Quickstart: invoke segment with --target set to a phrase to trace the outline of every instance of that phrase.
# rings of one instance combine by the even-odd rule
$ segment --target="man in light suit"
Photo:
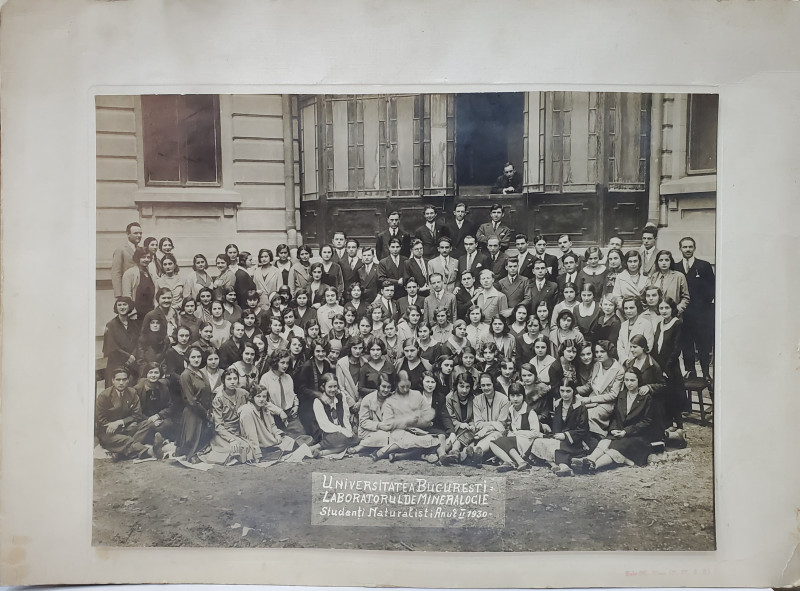
[[[507,301],[507,308],[500,310],[500,313],[507,318],[511,317],[515,308],[521,304],[529,307],[531,299],[529,280],[525,277],[518,274],[518,263],[517,258],[507,258],[506,265],[507,276],[502,278],[498,281],[499,289],[506,297]]]
[[[656,242],[657,228],[653,225],[647,225],[642,231],[642,246],[638,249],[641,255],[642,262],[641,265],[641,273],[646,276],[651,274],[656,268],[656,253],[657,255]]]
[[[451,248],[451,242],[448,237],[444,236],[439,239],[438,246],[439,256],[430,260],[428,264],[428,269],[431,274],[437,273],[441,274],[445,283],[445,288],[450,292],[454,291],[458,277],[458,261],[450,256]]]
[[[464,246],[464,239],[468,236],[474,236],[477,228],[470,222],[465,219],[467,214],[466,204],[462,202],[457,202],[454,207],[453,213],[454,219],[446,224],[448,235],[451,239],[453,249],[451,255],[455,258],[459,258],[466,253]]]
[[[529,283],[529,287],[531,296],[531,313],[535,314],[537,308],[540,302],[544,301],[548,304],[548,309],[552,312],[557,296],[557,286],[555,282],[547,280],[547,268],[543,260],[537,260],[534,264],[534,279]]]
[[[362,251],[362,265],[358,270],[358,274],[362,289],[362,300],[366,302],[371,302],[378,296],[378,266],[374,261],[375,250],[370,247],[365,247]]]
[[[501,250],[505,251],[510,244],[512,233],[510,228],[502,224],[503,209],[500,204],[496,203],[491,206],[490,215],[490,221],[480,225],[476,234],[476,238],[479,244],[484,248],[488,248],[488,239],[492,236],[496,236],[499,240]]]
[[[388,245],[391,238],[396,237],[401,240],[401,249],[400,254],[407,257],[410,256],[410,249],[411,235],[400,227],[400,214],[397,210],[389,213],[387,220],[388,229],[378,234],[376,238],[376,255],[378,262],[389,255]]]
[[[122,288],[122,275],[129,269],[137,265],[133,260],[133,255],[143,236],[142,228],[138,222],[132,222],[127,225],[126,230],[127,239],[125,245],[115,250],[112,256],[111,271],[111,277],[112,285],[115,297],[119,297],[123,295]]]
[[[493,317],[499,315],[501,311],[508,308],[508,303],[505,294],[497,290],[494,286],[495,277],[493,272],[489,269],[485,269],[481,272],[479,277],[481,288],[476,298],[476,303],[482,310],[485,323],[489,323]]]
[[[423,308],[423,320],[431,326],[435,326],[435,318],[436,310],[441,307],[446,308],[449,312],[451,319],[456,318],[457,308],[455,296],[444,288],[444,282],[441,274],[437,273],[432,273],[429,277],[431,288],[431,294],[425,300]]]
[[[425,205],[424,212],[425,223],[417,228],[414,236],[421,241],[423,245],[423,256],[428,259],[436,256],[439,238],[443,236],[447,235],[447,230],[443,224],[437,220],[437,213],[435,208],[431,205]]]
[[[405,270],[406,258],[400,255],[401,245],[401,240],[396,237],[390,239],[389,244],[389,256],[381,260],[378,266],[378,283],[382,285],[384,281],[389,281],[394,287],[394,298],[398,299],[406,294],[403,285],[403,281]]]
[[[689,292],[690,300],[683,314],[683,329],[681,335],[681,345],[685,373],[695,373],[695,348],[700,362],[703,377],[711,380],[710,367],[715,328],[715,275],[710,262],[694,258],[696,243],[692,237],[685,237],[680,240],[679,245],[682,255],[682,260],[675,263],[673,269],[685,274]]]

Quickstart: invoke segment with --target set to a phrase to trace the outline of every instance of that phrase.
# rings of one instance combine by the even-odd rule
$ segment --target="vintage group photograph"
[[[96,317],[93,347],[95,362],[92,537],[94,546],[146,547],[329,548],[411,551],[712,551],[716,549],[714,499],[714,424],[718,95],[712,94],[537,91],[517,92],[370,94],[186,94],[96,95]]]

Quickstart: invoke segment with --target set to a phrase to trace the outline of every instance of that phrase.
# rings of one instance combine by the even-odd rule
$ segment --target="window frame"
[[[212,101],[215,148],[215,181],[192,181],[188,179],[188,156],[185,149],[187,135],[185,129],[179,129],[179,135],[177,142],[182,153],[179,156],[179,180],[149,180],[146,120],[147,114],[143,99],[139,103],[141,139],[141,153],[142,157],[141,176],[142,187],[146,189],[172,189],[176,190],[206,188],[218,189],[224,187],[223,162],[223,152],[221,128],[223,119],[220,97],[218,94],[208,94]],[[185,110],[186,106],[184,100],[187,95],[180,94],[170,95],[165,94],[160,96],[173,96],[178,98],[180,109]],[[146,94],[140,97],[145,100]],[[181,121],[185,120],[185,116]]]
[[[688,93],[686,96],[686,124],[685,139],[686,143],[685,166],[685,176],[703,175],[716,174],[719,155],[718,149],[719,145],[718,139],[719,127],[719,95],[711,93]],[[692,168],[692,124],[693,96],[715,96],[717,99],[717,137],[715,137],[715,144],[716,154],[713,168],[698,169]]]

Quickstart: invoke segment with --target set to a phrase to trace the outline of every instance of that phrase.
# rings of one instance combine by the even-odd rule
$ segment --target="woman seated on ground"
[[[388,447],[377,452],[378,459],[387,456],[391,462],[397,459],[415,459],[421,456],[430,463],[436,463],[440,456],[445,456],[445,434],[431,434],[428,430],[432,427],[435,412],[428,404],[421,392],[411,389],[411,383],[407,373],[403,371],[397,374],[396,392],[385,401],[383,408],[383,420],[391,424]]]
[[[551,389],[549,385],[538,382],[536,370],[531,363],[523,363],[520,367],[519,371],[521,384],[523,388],[523,394],[527,405],[532,411],[536,413],[540,424],[545,428],[549,421],[552,408],[552,398],[550,395]]]
[[[574,474],[569,464],[573,458],[584,454],[588,449],[586,443],[589,431],[588,422],[588,416],[586,408],[576,400],[575,387],[575,382],[567,377],[560,381],[559,388],[559,398],[554,405],[551,423],[547,430],[551,434],[544,438],[534,440],[531,452],[537,458],[548,463],[554,473],[558,476],[570,476]]]
[[[582,459],[572,459],[571,464],[574,471],[593,473],[599,469],[607,467],[612,468],[621,465],[645,465],[651,450],[651,443],[659,439],[658,433],[654,426],[652,399],[649,393],[642,393],[641,372],[635,367],[629,367],[624,374],[624,392],[618,397],[611,420],[608,436],[602,439],[590,455]]]
[[[180,379],[184,405],[182,420],[182,429],[178,440],[177,455],[185,456],[187,460],[193,463],[198,463],[197,453],[205,447],[213,435],[213,425],[211,412],[214,395],[205,375],[202,371],[205,364],[205,357],[201,348],[196,346],[190,346],[186,354],[186,367]]]
[[[106,325],[103,338],[103,354],[107,359],[107,363],[105,375],[105,387],[112,386],[113,372],[118,368],[123,366],[132,367],[136,360],[135,354],[140,332],[140,321],[130,318],[129,314],[133,311],[133,302],[130,298],[122,296],[116,299],[113,307],[116,317],[109,321]]]
[[[328,360],[328,355],[331,346],[325,342],[319,342],[314,345],[311,359],[305,362],[297,377],[297,381],[294,385],[298,400],[298,406],[297,415],[305,433],[312,436],[316,440],[319,435],[314,420],[314,401],[322,395],[322,376],[327,373],[333,374],[333,367]]]
[[[524,399],[524,391],[521,383],[513,382],[508,389],[508,396],[510,403],[507,434],[489,442],[489,448],[502,463],[497,472],[512,470],[522,470],[529,467],[525,457],[535,440],[542,436],[539,421],[536,412],[530,409]]]
[[[588,413],[590,430],[594,440],[606,434],[613,409],[621,388],[624,369],[619,362],[613,358],[614,349],[612,344],[606,341],[598,341],[595,345],[595,363],[591,380],[591,392],[586,396],[577,396],[577,400],[586,407]]]
[[[512,317],[512,321],[509,327],[509,333],[517,342],[527,331],[527,322],[529,318],[528,307],[524,304],[520,304],[513,310]]]
[[[149,363],[143,369],[143,376],[134,388],[139,398],[142,413],[162,437],[161,444],[165,439],[174,442],[177,438],[182,404],[180,397],[180,391],[176,394],[171,391],[168,382],[163,376],[161,366],[156,363]],[[155,453],[158,458],[159,445],[155,445]]]
[[[473,443],[476,431],[473,402],[474,381],[470,373],[462,373],[455,378],[453,391],[446,396],[446,407],[452,426],[451,430],[447,433],[446,446],[446,455],[439,459],[444,466],[458,462],[464,462],[466,458],[466,448]]]
[[[366,449],[374,449],[371,456],[374,461],[386,456],[386,451],[389,445],[389,435],[392,424],[384,419],[383,411],[385,402],[394,393],[395,383],[395,375],[383,373],[378,377],[378,388],[361,399],[358,414],[358,434],[360,438],[359,444],[351,448],[351,453],[359,453]]]
[[[255,392],[249,392],[247,398],[248,402],[238,409],[240,425],[241,437],[249,443],[253,451],[255,461],[279,459],[283,453],[292,451],[296,446],[296,442],[277,427],[272,414],[268,408],[269,396],[265,387],[258,385]]]
[[[509,402],[507,397],[495,390],[494,381],[489,373],[483,373],[480,378],[479,385],[481,393],[474,397],[473,408],[475,419],[475,441],[466,448],[467,462],[475,466],[481,466],[485,455],[489,450],[490,443],[506,434],[506,427],[509,417]]]
[[[256,461],[256,451],[249,441],[241,436],[238,409],[247,403],[247,391],[239,387],[239,376],[235,369],[229,368],[223,372],[223,387],[218,389],[212,402],[212,418],[214,425],[214,434],[210,442],[210,450],[206,453],[200,455],[200,459],[209,463],[227,465],[252,462]]]
[[[423,373],[430,370],[431,366],[428,362],[420,357],[420,349],[415,339],[411,338],[406,338],[402,344],[402,349],[403,357],[397,360],[395,367],[397,372],[404,371],[409,375],[412,389],[422,391],[423,387],[422,381]]]
[[[331,373],[324,373],[320,379],[320,385],[322,389],[322,395],[313,401],[313,410],[314,418],[320,432],[319,448],[321,455],[328,455],[340,453],[359,444],[359,440],[353,432],[349,415],[349,410],[339,389],[335,376]]]
[[[101,446],[114,455],[115,459],[141,458],[154,457],[153,446],[145,442],[154,440],[155,425],[142,413],[139,397],[134,389],[129,387],[130,370],[122,366],[114,369],[112,376],[112,385],[96,396],[96,416],[95,432]]]

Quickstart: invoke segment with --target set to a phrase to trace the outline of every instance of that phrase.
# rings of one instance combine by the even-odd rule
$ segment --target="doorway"
[[[523,155],[524,93],[470,93],[456,95],[456,179],[460,194],[480,195],[489,193],[497,178],[501,175],[506,162],[512,163],[517,171],[521,171]]]

